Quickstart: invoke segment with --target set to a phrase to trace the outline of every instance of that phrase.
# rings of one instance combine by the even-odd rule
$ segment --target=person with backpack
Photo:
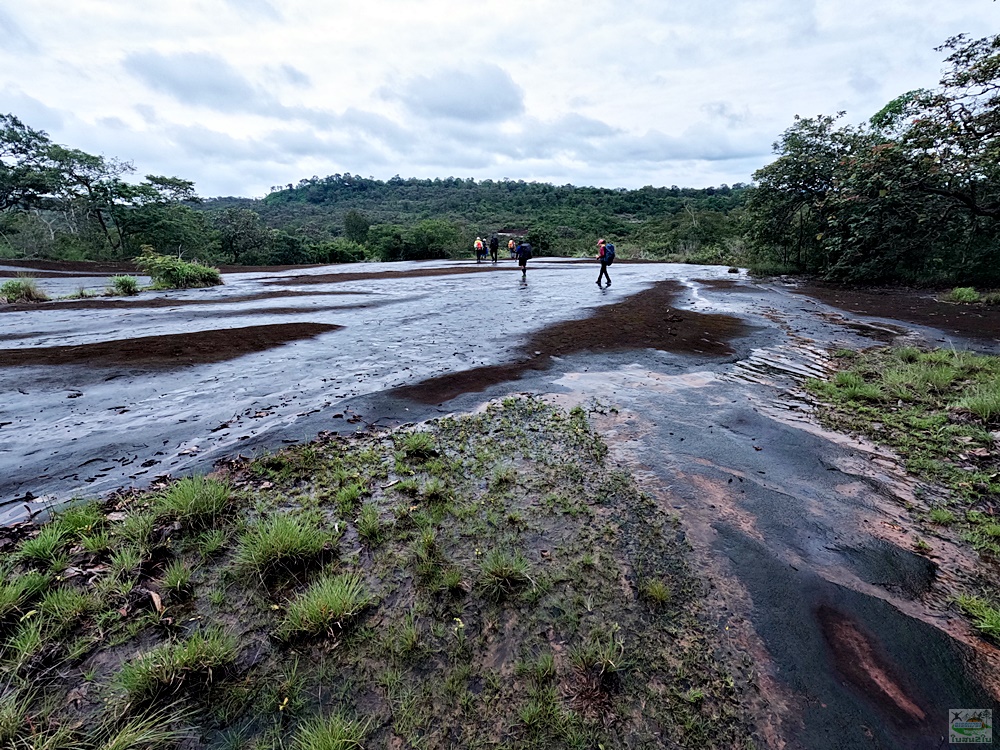
[[[615,257],[615,251],[614,244],[608,242],[603,238],[598,240],[598,255],[596,256],[600,263],[601,268],[596,283],[600,288],[602,276],[607,279],[607,286],[611,286],[611,280],[609,275],[607,269],[613,262]]]
[[[481,262],[485,255],[484,248],[484,244],[481,238],[477,236],[477,237],[474,243],[474,247],[477,259],[477,263]]]
[[[518,245],[517,250],[518,265],[522,268],[522,278],[526,280],[526,267],[527,261],[531,259],[532,255],[532,249],[529,242],[525,241]]]
[[[514,259],[516,256],[516,243],[512,237],[508,242],[508,248],[510,259]]]
[[[498,256],[499,240],[497,235],[493,234],[489,241],[489,248],[491,259],[494,264],[498,262]]]

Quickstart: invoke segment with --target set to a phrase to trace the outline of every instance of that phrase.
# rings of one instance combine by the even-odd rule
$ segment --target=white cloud
[[[175,174],[195,181],[201,194],[261,195],[273,184],[296,183],[302,177],[348,172],[376,176],[474,176],[636,187],[648,184],[695,186],[743,181],[771,158],[770,145],[797,114],[812,115],[846,109],[849,121],[861,121],[903,91],[936,84],[942,56],[932,49],[957,32],[981,37],[995,32],[994,3],[942,3],[938,0],[705,0],[696,4],[679,0],[548,0],[543,4],[498,0],[343,0],[334,4],[303,0],[177,0],[167,5],[91,0],[33,0],[0,9],[0,107],[69,146],[133,161],[139,173]]]

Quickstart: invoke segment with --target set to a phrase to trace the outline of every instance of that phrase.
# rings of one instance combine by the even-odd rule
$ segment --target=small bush
[[[56,565],[60,559],[67,542],[67,533],[58,523],[53,523],[43,527],[36,537],[23,541],[19,551],[20,556],[25,559],[47,565]]]
[[[164,644],[122,666],[115,680],[132,702],[145,702],[164,695],[174,694],[183,689],[207,685],[234,662],[237,652],[237,642],[235,637],[218,630],[210,630],[206,632],[196,632],[182,642]]]
[[[995,291],[982,294],[981,300],[984,304],[993,305],[1000,305],[1000,291]]]
[[[665,582],[660,579],[649,579],[643,584],[642,591],[644,597],[652,603],[658,605],[662,605],[669,601],[672,592]]]
[[[162,584],[164,590],[175,600],[180,600],[187,596],[191,590],[192,570],[187,564],[180,560],[176,560],[168,566],[164,572]]]
[[[974,303],[980,301],[980,294],[972,287],[955,287],[943,297],[947,301],[959,303]]]
[[[152,279],[154,289],[173,289],[196,288],[223,284],[219,270],[198,263],[186,262],[174,257],[157,254],[151,246],[146,245],[142,246],[142,255],[136,259],[136,265]]]
[[[278,568],[301,564],[318,556],[331,540],[331,535],[319,527],[318,523],[302,514],[281,513],[258,521],[240,536],[234,558],[238,565],[265,573],[273,572]]]
[[[50,298],[37,286],[37,282],[32,277],[22,277],[9,280],[0,285],[0,297],[8,303],[29,302],[39,302],[46,301]]]
[[[403,441],[403,450],[408,458],[422,460],[430,458],[438,454],[433,436],[425,432],[414,432],[407,435]]]
[[[344,574],[333,576],[326,576],[316,581],[302,594],[289,604],[282,630],[285,635],[302,632],[315,635],[325,632],[344,629],[372,600],[361,577],[356,574]]]
[[[134,296],[138,294],[140,289],[137,277],[126,275],[117,275],[110,278],[110,283],[107,289],[108,295],[119,296]]]
[[[929,514],[929,520],[934,524],[947,526],[955,522],[955,516],[951,511],[944,508],[933,508]]]

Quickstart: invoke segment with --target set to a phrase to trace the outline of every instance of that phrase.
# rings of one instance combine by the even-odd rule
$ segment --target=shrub
[[[943,297],[947,301],[959,303],[974,303],[980,301],[980,294],[972,287],[955,287]]]
[[[142,255],[136,259],[136,265],[152,279],[154,289],[176,289],[204,287],[223,284],[219,270],[194,262],[186,262],[174,257],[157,254],[151,246],[145,245],[142,248]]]
[[[308,589],[289,604],[282,630],[284,634],[303,632],[311,634],[319,634],[323,632],[330,632],[335,628],[342,629],[366,607],[372,600],[361,577],[354,573],[323,577],[311,585]]]
[[[49,298],[37,285],[35,279],[28,277],[22,277],[9,280],[0,285],[0,298],[3,298],[7,303],[28,302],[39,302],[48,300]]]
[[[995,291],[981,294],[981,300],[984,304],[993,305],[1000,305],[1000,291]]]
[[[126,275],[117,275],[110,278],[110,283],[107,289],[109,295],[126,296],[136,296],[139,292],[139,285],[137,277]]]

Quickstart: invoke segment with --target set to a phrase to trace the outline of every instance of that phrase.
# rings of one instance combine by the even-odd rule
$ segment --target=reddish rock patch
[[[970,338],[994,341],[1000,339],[1000,307],[946,303],[937,299],[931,291],[895,288],[856,290],[813,282],[793,288],[793,292],[814,298],[833,307],[848,312],[867,316],[893,319],[929,327]]]
[[[515,271],[520,269],[513,265],[476,265],[430,268],[405,271],[387,271],[353,272],[299,276],[277,279],[268,283],[275,285],[327,284],[360,280],[410,278],[457,275],[499,271]]]
[[[584,351],[605,353],[649,348],[672,352],[724,356],[734,353],[727,342],[746,333],[746,326],[738,319],[724,315],[678,311],[670,306],[683,286],[673,281],[663,281],[620,302],[596,308],[586,319],[560,322],[534,334],[519,348],[522,358],[514,362],[450,373],[396,389],[393,395],[426,404],[442,403],[464,393],[477,392],[499,383],[515,380],[527,371],[547,369],[551,364],[551,356],[564,356]]]
[[[72,346],[38,347],[0,350],[0,367],[44,365],[82,365],[100,367],[126,367],[148,369],[168,369],[229,360],[245,354],[267,350],[294,341],[309,338],[342,328],[336,325],[309,323],[289,323],[132,338]]]

